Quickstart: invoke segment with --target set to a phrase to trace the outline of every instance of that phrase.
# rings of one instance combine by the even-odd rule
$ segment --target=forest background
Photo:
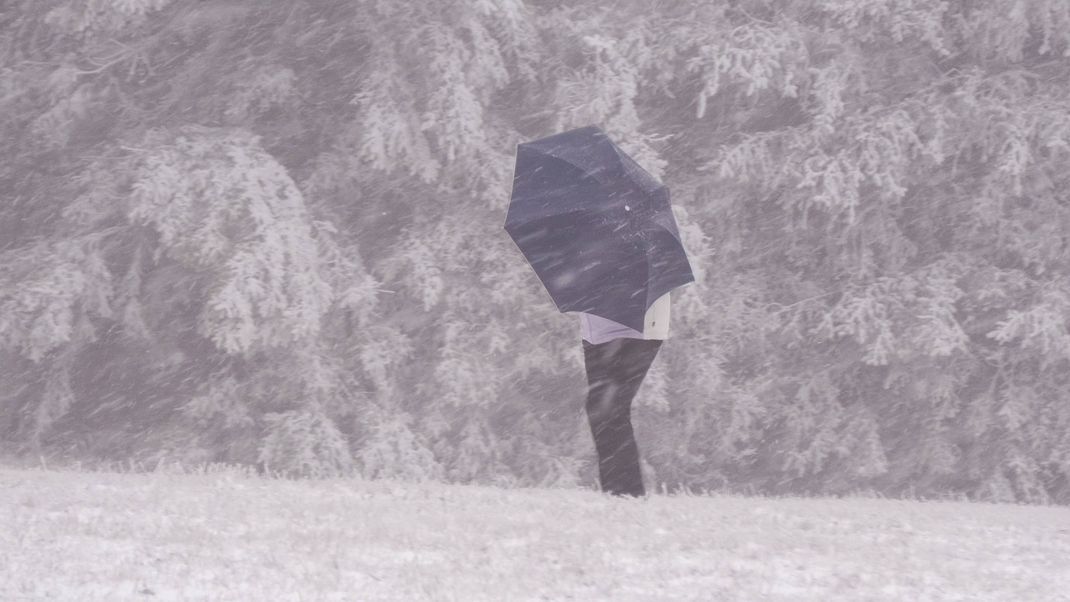
[[[257,0],[0,0],[0,420],[0,452],[82,461],[250,463],[277,473],[317,476],[342,474],[517,486],[581,486],[594,484],[593,450],[582,409],[585,385],[576,319],[558,313],[503,229],[516,143],[596,123],[669,187],[698,282],[674,292],[672,332],[637,399],[634,418],[650,485],[672,489],[833,494],[852,492],[1064,504],[1070,502],[1070,192],[1070,4],[1062,0],[746,0],[573,2],[568,0]]]

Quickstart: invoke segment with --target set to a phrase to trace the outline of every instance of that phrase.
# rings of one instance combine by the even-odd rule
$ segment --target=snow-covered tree
[[[340,474],[555,485],[593,482],[592,451],[581,411],[585,385],[576,323],[556,311],[502,229],[515,143],[596,122],[669,187],[698,282],[674,293],[673,330],[636,402],[636,423],[651,478],[672,487],[838,492],[860,489],[1044,502],[1070,500],[1070,403],[1066,230],[1070,145],[1070,5],[1062,1],[726,0],[660,3],[625,0],[608,4],[566,0],[314,1],[15,0],[0,6],[0,171],[0,427],[16,445],[88,455],[236,460],[296,474]]]

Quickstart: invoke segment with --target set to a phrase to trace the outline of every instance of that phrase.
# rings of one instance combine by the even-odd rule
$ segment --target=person
[[[640,332],[611,320],[588,313],[580,313],[580,327],[588,385],[586,411],[598,459],[600,487],[603,491],[615,495],[640,497],[645,495],[638,448],[631,423],[631,404],[662,343],[668,336],[670,298],[667,292],[649,307],[644,318],[644,330]]]

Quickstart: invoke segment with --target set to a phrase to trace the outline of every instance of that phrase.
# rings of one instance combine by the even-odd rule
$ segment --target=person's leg
[[[630,419],[631,403],[660,347],[661,340],[616,339],[596,346],[584,341],[585,363],[588,380],[587,414],[599,461],[599,476],[602,490],[613,494],[640,496],[644,494],[638,451]]]

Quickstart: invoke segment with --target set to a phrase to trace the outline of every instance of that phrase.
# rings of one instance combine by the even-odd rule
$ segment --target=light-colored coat
[[[644,330],[640,332],[611,320],[599,316],[579,312],[581,337],[592,344],[600,344],[618,338],[630,338],[650,340],[663,340],[668,338],[670,311],[670,294],[666,293],[655,301],[648,309],[644,317]]]

